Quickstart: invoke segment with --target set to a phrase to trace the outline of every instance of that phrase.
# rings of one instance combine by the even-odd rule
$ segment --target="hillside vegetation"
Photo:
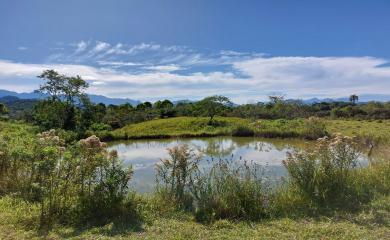
[[[212,125],[208,124],[208,118],[202,117],[175,117],[177,118],[158,119],[135,124],[131,124],[119,129],[112,131],[91,131],[90,134],[96,134],[105,139],[126,139],[149,138],[189,137],[210,136],[218,136],[222,135],[231,136],[247,136],[270,137],[296,137],[312,139],[326,135],[332,135],[339,133],[348,136],[355,136],[373,139],[383,142],[387,142],[390,137],[390,120],[344,120],[322,119],[315,118],[307,119],[296,119],[288,120],[284,119],[274,120],[269,120],[265,119],[253,121],[247,119],[228,117],[217,117]]]

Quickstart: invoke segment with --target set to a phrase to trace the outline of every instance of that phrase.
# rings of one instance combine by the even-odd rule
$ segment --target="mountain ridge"
[[[138,103],[142,103],[140,101],[127,98],[112,98],[101,95],[89,94],[88,95],[90,99],[93,103],[103,103],[107,105],[111,104],[115,105],[126,104],[124,103],[129,103],[134,106],[140,104]],[[28,93],[24,92],[23,93],[19,93],[12,91],[0,89],[0,98],[5,97],[16,97],[20,99],[42,99],[46,97],[38,93],[32,92]]]
[[[88,95],[93,103],[103,103],[107,105],[111,104],[115,105],[119,105],[129,103],[134,106],[138,105],[141,101],[128,98],[111,98],[103,95],[89,94]],[[12,91],[0,89],[0,98],[9,96],[16,97],[20,99],[42,99],[46,97],[38,93],[32,92],[27,92],[19,93]],[[318,98],[314,98],[302,99],[286,99],[289,101],[294,101],[299,100],[306,104],[312,104],[324,102],[330,103],[333,102],[349,102],[349,97],[331,98]],[[371,101],[386,102],[390,101],[390,94],[363,94],[359,96],[359,100],[358,102],[362,103]],[[177,100],[172,102],[176,103],[182,102],[195,102],[197,101],[185,100]]]

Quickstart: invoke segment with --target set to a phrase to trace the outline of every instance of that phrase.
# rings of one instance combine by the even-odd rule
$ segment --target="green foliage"
[[[196,206],[195,217],[197,221],[204,222],[213,222],[220,219],[232,219],[255,220],[259,220],[267,216],[269,196],[268,188],[264,180],[263,169],[258,165],[254,163],[249,164],[246,162],[242,165],[233,162],[228,160],[220,160],[214,164],[209,171],[202,172],[198,172],[191,183],[190,188],[195,200],[194,205]]]
[[[90,137],[72,145],[67,145],[53,130],[36,135],[29,133],[22,135],[23,127],[19,132],[9,131],[2,131],[0,135],[1,140],[0,149],[0,194],[13,194],[26,200],[39,203],[40,209],[40,226],[44,229],[52,226],[55,222],[70,223],[80,222],[105,223],[109,220],[115,218],[120,211],[125,208],[124,202],[127,191],[128,183],[132,175],[131,168],[125,170],[117,158],[116,152],[108,152],[104,143],[94,136]]]
[[[0,104],[0,115],[7,114],[8,113],[8,109],[5,104],[1,103]]]
[[[198,163],[200,159],[187,145],[183,145],[168,149],[170,158],[162,160],[156,167],[156,174],[158,186],[157,191],[160,200],[163,200],[164,204],[174,204],[175,208],[189,210],[194,213],[196,220],[202,222],[213,222],[219,219],[235,219],[258,220],[266,216],[266,211],[268,198],[267,187],[263,179],[262,168],[258,165],[253,163],[249,164],[245,162],[243,166],[228,160],[221,160],[213,164],[210,170],[199,170]]]
[[[183,145],[175,147],[168,149],[168,151],[170,158],[166,159],[162,159],[160,163],[156,165],[156,169],[157,191],[164,196],[163,198],[167,199],[176,203],[179,208],[190,209],[192,204],[192,198],[190,194],[188,189],[192,176],[198,169],[198,163],[200,158],[194,154],[193,150],[189,149],[188,145]]]
[[[347,137],[338,136],[332,139],[323,138],[319,139],[315,151],[296,151],[289,154],[287,159],[283,163],[288,171],[290,179],[292,185],[296,186],[302,196],[316,205],[327,208],[330,207],[337,207],[347,209],[351,209],[359,205],[362,196],[356,187],[353,175],[358,162],[359,153],[352,139]]]
[[[306,139],[315,140],[322,137],[327,136],[328,134],[326,130],[326,125],[324,121],[319,118],[315,117],[309,117],[311,118],[305,120],[303,133],[302,134]]]
[[[249,125],[249,121],[244,119],[234,118],[225,118],[219,117],[215,118],[212,125],[209,125],[209,119],[204,117],[200,118],[192,117],[179,117],[175,118],[163,119],[154,120],[136,124],[132,124],[120,129],[114,130],[111,135],[114,139],[147,138],[176,137],[205,136],[230,135],[232,131],[236,126]]]
[[[78,126],[77,116],[81,114],[82,110],[76,106],[76,101],[78,105],[89,101],[84,92],[88,85],[80,76],[70,77],[60,74],[53,70],[47,70],[37,77],[44,79],[45,83],[36,91],[48,96],[47,99],[34,106],[34,121],[45,129],[58,128],[62,128],[68,130],[75,130]],[[87,116],[83,116],[83,120],[85,120]]]
[[[232,131],[232,136],[246,137],[247,136],[254,136],[254,130],[249,127],[249,126],[242,125],[240,126],[235,127]]]
[[[209,124],[211,124],[213,120],[214,116],[220,114],[233,104],[232,103],[229,99],[229,98],[222,96],[210,96],[212,97],[207,97],[200,101],[196,103],[196,107],[198,108],[201,114],[210,117]]]

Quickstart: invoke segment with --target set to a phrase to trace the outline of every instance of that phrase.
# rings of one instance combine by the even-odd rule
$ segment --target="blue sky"
[[[390,1],[334,0],[321,1],[311,0],[290,1],[220,0],[198,1],[172,0],[101,1],[5,0],[0,0],[0,88],[19,92],[33,90],[42,82],[34,77],[45,68],[53,68],[63,73],[73,75],[79,74],[91,84],[89,92],[114,97],[124,97],[152,101],[163,98],[178,99],[198,99],[208,95],[220,94],[230,96],[234,101],[242,103],[263,100],[270,94],[282,94],[292,98],[329,97],[339,97],[351,94],[390,94]]]

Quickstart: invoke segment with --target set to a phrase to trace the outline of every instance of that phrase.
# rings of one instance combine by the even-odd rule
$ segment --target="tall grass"
[[[359,166],[359,160],[362,154],[354,138],[346,137],[340,135],[333,138],[324,137],[318,140],[314,148],[303,150],[296,150],[288,154],[286,159],[283,163],[287,170],[288,174],[284,183],[272,187],[263,174],[265,169],[254,163],[243,162],[224,159],[212,162],[211,166],[200,169],[198,160],[193,162],[194,156],[187,146],[169,150],[172,160],[167,160],[158,166],[158,176],[164,176],[165,187],[163,193],[170,203],[176,202],[177,208],[189,210],[199,222],[211,222],[222,219],[258,220],[274,216],[286,216],[312,214],[318,214],[340,210],[345,211],[353,211],[358,210],[378,196],[389,196],[389,184],[390,170],[388,162],[372,164],[367,167]]]
[[[164,199],[175,202],[180,208],[191,209],[192,196],[189,193],[189,187],[191,184],[193,175],[198,169],[198,163],[200,159],[186,144],[168,149],[170,158],[161,160],[160,164],[156,164],[156,173],[157,191],[162,197]]]
[[[283,162],[288,171],[288,190],[282,193],[288,198],[306,202],[306,206],[316,209],[318,211],[335,209],[353,211],[358,209],[378,196],[389,195],[389,188],[390,166],[388,161],[377,163],[369,163],[369,166],[365,167],[359,165],[359,158],[362,154],[353,138],[339,135],[333,138],[323,138],[318,140],[315,149],[311,149],[304,151],[296,151],[288,155],[287,159]]]
[[[232,160],[220,160],[214,164],[210,169],[202,172],[197,172],[190,187],[194,197],[195,213],[196,220],[202,222],[212,222],[216,220],[224,219],[258,220],[267,216],[269,196],[269,190],[267,184],[264,180],[263,171],[262,167],[254,163],[235,164]]]

